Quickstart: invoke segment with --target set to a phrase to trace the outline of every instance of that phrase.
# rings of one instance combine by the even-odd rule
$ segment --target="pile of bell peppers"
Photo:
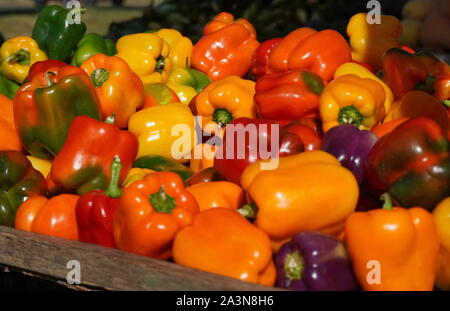
[[[318,31],[303,26],[282,37],[259,43],[257,32],[250,22],[223,11],[204,26],[202,38],[195,43],[175,29],[150,29],[146,32],[126,35],[115,42],[94,33],[86,33],[86,25],[65,23],[69,10],[52,4],[40,11],[31,35],[7,39],[0,48],[0,225],[109,247],[255,283],[295,290],[434,290],[450,290],[450,66],[427,51],[413,51],[400,45],[401,24],[394,16],[382,16],[380,24],[368,24],[365,12],[350,18],[346,38],[332,29]],[[174,128],[183,128],[184,144],[179,143],[182,134]],[[381,267],[379,271],[369,269],[374,262]],[[251,130],[257,133],[252,141]]]

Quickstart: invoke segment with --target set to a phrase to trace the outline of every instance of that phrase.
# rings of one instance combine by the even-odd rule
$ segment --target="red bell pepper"
[[[33,80],[36,75],[50,71],[51,72],[53,72],[58,71],[54,69],[59,69],[68,65],[67,63],[54,59],[50,59],[43,61],[39,61],[33,64],[30,68],[27,77],[25,81],[26,82]]]
[[[269,56],[272,50],[278,45],[282,38],[274,38],[261,43],[258,47],[253,55],[251,68],[250,71],[254,77],[258,78],[269,73],[268,62]]]
[[[320,150],[321,146],[323,133],[322,134],[321,126],[317,120],[321,120],[314,118],[301,118],[293,121],[283,127],[284,130],[295,134],[303,141],[304,147],[306,151]]]

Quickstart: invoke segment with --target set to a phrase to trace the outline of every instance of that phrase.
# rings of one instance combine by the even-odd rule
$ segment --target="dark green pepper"
[[[13,226],[15,217],[18,207],[30,197],[40,195],[46,195],[46,185],[44,176],[40,172],[33,168],[31,162],[21,152],[15,151],[4,151],[0,151],[0,225]]]
[[[2,94],[12,99],[13,99],[16,93],[20,87],[21,86],[13,81],[12,81],[1,75],[0,76],[0,94]]]
[[[194,173],[191,169],[171,159],[162,156],[154,155],[149,155],[138,158],[133,164],[133,168],[143,168],[150,169],[156,171],[170,171],[178,174],[182,179],[184,181],[191,177]]]
[[[110,56],[116,54],[116,50],[114,41],[110,39],[105,39],[98,34],[94,33],[90,33],[85,35],[78,44],[75,52],[71,61],[71,65],[80,66],[86,60],[90,57],[94,55],[101,53]]]
[[[44,51],[49,59],[54,59],[67,62],[69,61],[78,43],[82,38],[86,31],[86,26],[83,22],[77,23],[70,23],[75,21],[72,14],[82,13],[86,10],[82,8],[69,10],[60,6],[54,5],[50,5],[41,10],[34,25],[32,33],[32,37],[38,44],[40,49]]]

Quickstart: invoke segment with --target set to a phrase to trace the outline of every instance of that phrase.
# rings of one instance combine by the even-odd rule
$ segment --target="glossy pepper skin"
[[[357,182],[353,174],[348,170],[340,165],[339,161],[333,156],[323,151],[310,151],[291,156],[287,156],[279,159],[278,168],[271,170],[261,170],[261,162],[256,162],[247,167],[242,175],[241,184],[258,208],[255,223],[260,228],[268,234],[275,243],[283,242],[293,237],[296,233],[309,230],[331,233],[332,229],[343,222],[355,209],[358,198],[359,190]]]
[[[78,231],[75,211],[79,196],[71,194],[62,194],[49,199],[43,196],[35,196],[29,199],[19,207],[15,220],[15,228],[22,230],[73,240],[78,240]]]
[[[161,83],[152,83],[144,86],[144,97],[145,95],[144,105],[139,108],[139,110],[143,110],[150,107],[168,104],[169,103],[179,103],[181,102],[176,93],[172,90],[165,84]]]
[[[276,159],[281,156],[292,155],[304,151],[304,146],[301,140],[297,135],[282,130],[278,123],[272,120],[264,119],[238,118],[230,124],[236,129],[234,131],[226,130],[224,136],[222,146],[219,146],[215,154],[214,167],[217,172],[228,180],[239,185],[241,181],[241,176],[246,167],[255,162],[263,158],[271,157]],[[256,140],[250,139],[252,137],[256,138]],[[276,165],[276,161],[272,164]]]
[[[113,223],[114,236],[118,248],[133,253],[154,258],[167,259],[172,256],[172,244],[175,237],[181,229],[192,224],[198,211],[198,206],[192,195],[184,189],[183,182],[179,176],[172,172],[157,172],[146,175],[143,180],[137,181],[124,189],[117,208]]]
[[[85,72],[77,67],[68,65],[60,68],[51,67],[51,71],[41,72],[34,77],[31,81],[23,85],[19,90],[14,100],[14,114],[16,127],[25,148],[32,155],[42,158],[50,158],[55,156],[61,149],[67,136],[71,123],[76,116],[85,115],[98,120],[101,118],[99,101],[94,88]]]
[[[168,87],[175,91],[177,95],[181,102],[187,105],[191,102],[192,98],[204,89],[211,81],[208,76],[197,70],[189,68],[183,67],[174,67],[169,77],[167,84]]]
[[[140,33],[123,36],[116,42],[117,56],[125,60],[134,72],[139,75],[144,85],[152,83],[165,83],[167,81],[172,69],[172,62],[169,56],[170,49],[168,44],[160,37],[155,34],[147,33]]]
[[[357,288],[358,284],[352,270],[352,266],[350,260],[343,242],[335,237],[312,231],[305,231],[297,234],[288,242],[284,244],[276,254],[275,258],[275,262],[277,269],[277,279],[276,284],[278,287],[301,291],[308,290],[353,290]]]
[[[252,75],[256,78],[258,78],[267,74],[271,72],[268,67],[268,62],[270,54],[275,47],[279,44],[282,38],[274,38],[261,43],[258,47],[253,55],[251,68],[250,71]]]
[[[378,141],[370,152],[367,161],[366,177],[371,188],[380,192],[388,191],[396,203],[404,207],[419,206],[431,210],[435,207],[437,203],[450,194],[450,166],[449,143],[443,131],[436,122],[427,118],[416,118],[404,122]]]
[[[116,49],[115,44],[113,40],[104,38],[98,34],[94,33],[90,33],[85,35],[84,35],[82,39],[78,42],[77,47],[75,51],[71,61],[71,65],[77,66],[81,66],[86,60],[92,56],[99,54],[104,54],[108,56],[112,56],[116,53]]]
[[[249,282],[270,286],[274,284],[275,278],[275,268],[272,259],[272,252],[269,238],[265,233],[248,221],[238,213],[229,209],[219,207],[200,212],[192,225],[185,228],[178,233],[173,244],[173,258],[177,264],[238,279]]]
[[[204,169],[209,168],[214,166],[214,155],[217,150],[218,146],[211,145],[207,143],[203,143],[201,144],[197,144],[192,151],[192,157],[190,161],[189,166],[192,171],[196,173]]]
[[[307,27],[303,27],[295,30],[288,34],[271,52],[269,58],[269,70],[272,72],[282,72],[294,70],[308,70],[318,75],[326,82],[331,81],[337,68],[342,64],[351,61],[351,55],[350,48],[345,40],[338,32],[329,29],[318,32],[315,30]]]
[[[184,182],[194,174],[192,170],[176,161],[172,159],[157,155],[147,155],[136,159],[133,163],[133,168],[138,168],[147,169],[155,171],[170,171],[178,174]]]
[[[104,190],[107,186],[110,178],[110,167],[114,157],[117,155],[121,159],[123,169],[121,172],[120,181],[124,179],[136,156],[138,145],[136,137],[131,133],[127,131],[121,131],[117,126],[105,122],[101,122],[86,116],[79,116],[74,119],[70,127],[68,135],[63,147],[53,161],[51,172],[51,178],[57,184],[69,189],[76,189],[80,195],[96,189]]]
[[[362,129],[370,129],[381,121],[385,115],[385,92],[382,86],[375,80],[368,78],[361,78],[356,75],[351,74],[338,77],[329,84],[325,88],[320,99],[320,114],[323,124],[324,133],[331,128],[340,124],[350,124]]]
[[[16,212],[20,205],[32,196],[46,195],[45,179],[42,174],[33,168],[29,160],[20,151],[6,150],[2,150],[0,153],[0,225],[13,226]]]
[[[67,63],[57,60],[51,59],[47,59],[47,60],[35,62],[30,68],[27,76],[24,82],[26,83],[34,79],[35,76],[39,74],[44,73],[48,71],[52,71],[52,72],[56,71],[60,68],[68,66],[67,65]]]
[[[401,291],[419,291],[432,290],[434,284],[436,263],[439,247],[439,240],[435,223],[431,214],[423,208],[417,207],[407,209],[400,207],[392,207],[388,199],[384,207],[366,212],[356,212],[347,219],[345,226],[345,236],[348,249],[357,279],[364,290]],[[375,260],[379,263],[379,283],[369,277],[370,267],[368,263]]]
[[[256,107],[253,101],[253,97],[255,93],[255,82],[243,79],[237,76],[228,76],[207,86],[202,92],[200,92],[191,104],[195,115],[202,117],[202,128],[206,130],[205,128],[212,125],[222,127],[238,118],[252,118],[256,117]]]
[[[300,71],[292,71],[268,74],[258,79],[255,86],[255,93],[254,100],[257,106],[259,114],[261,117],[278,121],[283,124],[289,123],[292,120],[308,116],[318,115],[318,109],[321,95],[325,87],[322,79],[318,75],[305,70]]]
[[[299,137],[303,141],[305,151],[320,150],[323,135],[321,127],[320,119],[316,118],[301,118],[291,122],[284,126],[283,125],[283,130],[293,133]]]
[[[175,29],[171,29],[163,28],[153,33],[165,40],[168,45],[170,50],[168,58],[169,57],[174,67],[179,67],[186,68],[190,67],[191,61],[191,56],[193,48],[192,41],[187,37],[183,36],[180,32]]]
[[[138,138],[139,142],[138,158],[147,155],[158,155],[177,160],[180,162],[187,162],[187,159],[183,158],[185,155],[189,156],[195,144],[195,122],[194,117],[188,107],[181,103],[172,103],[164,105],[150,107],[133,114],[129,121],[128,130]],[[189,130],[185,137],[183,132],[175,132],[171,134],[174,126]],[[181,144],[178,149],[174,144],[176,142]]]
[[[383,75],[385,83],[392,89],[396,99],[400,98],[408,92],[414,90],[418,90],[426,92],[440,100],[446,100],[450,98],[450,70],[448,65],[430,53],[426,52],[419,52],[412,54],[402,49],[395,48],[387,51],[383,58]]]
[[[11,150],[22,151],[22,144],[19,136],[16,130],[14,120],[13,104],[12,100],[5,96],[0,93],[0,137],[1,135],[0,144],[0,150]]]
[[[440,244],[440,248],[438,258],[436,273],[436,280],[435,284],[439,289],[450,291],[450,197],[447,197],[438,204],[432,213],[434,219],[436,223]]]
[[[78,201],[75,210],[79,236],[79,241],[101,245],[107,247],[115,248],[115,243],[112,225],[116,209],[119,203],[119,198],[122,192],[119,186],[120,173],[122,164],[119,157],[115,157],[111,164],[110,182],[106,191],[94,190],[81,196]]]
[[[16,83],[1,75],[0,76],[0,94],[6,96],[12,100],[20,87],[19,84]]]
[[[47,59],[46,54],[40,50],[38,44],[32,38],[25,36],[18,36],[5,41],[0,48],[0,73],[6,77],[19,83],[22,83],[25,79],[32,64],[38,61],[42,61]]]
[[[250,68],[253,54],[260,43],[256,39],[256,32],[253,26],[247,20],[243,19],[234,20],[234,17],[230,13],[223,12],[215,16],[212,21],[205,25],[202,38],[194,45],[191,61],[192,67],[208,75],[209,78],[214,81],[220,80],[228,76],[236,75],[242,77],[247,73]]]
[[[80,21],[78,22],[74,17],[74,13],[83,13],[85,9],[77,9],[69,10],[60,6],[54,5],[50,5],[42,9],[39,13],[32,32],[32,38],[38,43],[40,48],[47,54],[48,58],[68,62],[73,53],[76,48],[78,43],[82,38],[85,33],[87,28],[84,22]],[[70,18],[72,18],[75,23],[69,23]]]
[[[332,128],[324,134],[321,149],[333,155],[340,161],[341,165],[350,170],[355,176],[360,186],[365,180],[365,172],[366,162],[370,151],[378,140],[378,137],[373,132],[366,130],[360,130],[354,126],[349,124],[342,124]]]
[[[137,109],[143,105],[145,100],[144,87],[138,75],[133,72],[125,61],[116,56],[108,56],[104,54],[97,54],[84,61],[81,67],[89,76],[92,83],[95,87],[100,103],[102,115],[102,119],[105,119],[113,114],[115,115],[115,124],[120,128],[126,128],[128,125],[128,121],[131,116]]]
[[[225,181],[212,181],[210,182],[198,183],[186,188],[195,198],[199,206],[200,211],[212,208],[220,207],[227,208],[234,210],[239,210],[245,202],[245,193],[241,187],[233,183]]]

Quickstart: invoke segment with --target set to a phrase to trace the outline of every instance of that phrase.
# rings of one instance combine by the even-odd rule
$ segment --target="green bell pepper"
[[[18,207],[30,197],[40,195],[46,195],[46,185],[44,176],[40,172],[33,168],[31,163],[23,153],[16,151],[8,151],[2,150],[0,153],[0,225],[13,226],[15,217]]]
[[[94,55],[101,53],[110,56],[116,54],[116,50],[114,41],[110,39],[105,39],[98,34],[94,33],[90,33],[85,35],[78,43],[77,48],[72,58],[71,65],[80,66],[86,60],[90,57]]]
[[[182,179],[184,181],[191,177],[194,173],[191,169],[171,159],[162,156],[154,155],[149,155],[138,158],[133,164],[133,168],[143,168],[150,169],[156,171],[170,171],[178,174]]]
[[[76,13],[82,13],[86,10],[82,8],[70,10],[57,5],[50,5],[41,10],[34,25],[32,33],[32,37],[38,44],[40,49],[44,51],[49,59],[56,59],[62,61],[68,62],[74,51],[78,43],[82,38],[86,31],[86,26],[83,22],[77,23],[70,23],[70,18]]]
[[[1,75],[0,76],[0,94],[2,94],[12,99],[13,99],[16,93],[20,87],[21,86],[13,81],[12,81]]]

